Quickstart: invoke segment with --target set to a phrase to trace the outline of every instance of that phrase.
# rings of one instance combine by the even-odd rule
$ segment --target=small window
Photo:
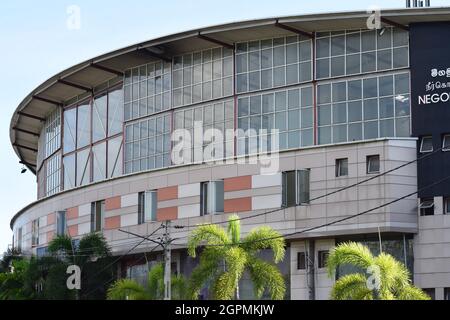
[[[36,246],[39,245],[39,219],[37,219],[32,221],[32,246]]]
[[[65,234],[66,232],[66,212],[64,211],[59,211],[58,213],[57,211],[56,226],[56,232],[57,236],[61,236]]]
[[[22,227],[18,229],[17,236],[17,248],[19,252],[21,251],[22,247],[22,239],[23,235],[22,231]]]
[[[348,176],[348,158],[345,158],[341,159],[336,159],[335,173],[336,177]]]
[[[433,145],[432,136],[424,136],[426,137],[422,137],[420,147],[420,153],[425,153],[434,151],[433,150]]]
[[[380,159],[379,155],[370,155],[372,156],[367,156],[367,174],[379,173],[380,171]]]
[[[450,151],[450,134],[447,134],[443,136],[442,152],[443,151]]]
[[[154,191],[147,191],[139,193],[138,224],[143,224],[141,223],[147,222],[156,221],[157,203],[157,191],[153,190]]]
[[[425,216],[434,215],[434,200],[432,199],[422,199],[422,200],[419,207],[420,213],[421,216]]]
[[[446,288],[444,288],[444,300],[450,300],[450,287]]]
[[[318,268],[325,268],[326,266],[327,259],[329,255],[329,251],[327,250],[323,250],[325,251],[318,251]]]
[[[95,232],[100,231],[103,229],[104,225],[104,221],[105,201],[103,200],[91,203],[91,232]]]
[[[445,199],[444,197],[444,214],[449,214],[450,216],[450,197],[446,197]]]
[[[202,182],[201,187],[201,215],[205,215],[217,213],[223,213],[224,209],[224,184],[223,179],[219,181]]]
[[[306,268],[306,257],[305,252],[298,252],[297,255],[297,269],[300,270],[305,270]]]

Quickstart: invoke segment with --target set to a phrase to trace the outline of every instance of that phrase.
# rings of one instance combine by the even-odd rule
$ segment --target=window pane
[[[74,108],[64,111],[64,122],[63,135],[64,153],[70,152],[74,150],[75,150],[76,132],[76,108]]]
[[[108,93],[108,137],[122,132],[123,116],[123,97],[122,90],[118,89],[120,90],[115,90]]]
[[[93,142],[104,139],[106,138],[107,118],[107,96],[105,95],[94,99],[93,104],[93,120],[92,127]]]
[[[81,148],[89,144],[90,142],[90,118],[91,120],[90,113],[90,106],[89,104],[85,104],[78,107],[78,115],[77,138],[77,148]]]

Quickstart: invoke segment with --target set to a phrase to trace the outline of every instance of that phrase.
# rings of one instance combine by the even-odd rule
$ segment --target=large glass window
[[[318,106],[318,143],[323,144],[370,139],[381,137],[406,137],[410,135],[410,114],[409,73],[400,73],[375,77],[348,80],[319,84],[317,96]]]
[[[169,113],[166,113],[150,117],[133,123],[127,124],[125,128],[125,173],[137,172],[150,169],[166,167],[170,165],[170,151],[171,143],[170,139],[171,123],[171,117]]]
[[[59,152],[46,161],[46,197],[56,193],[60,191],[61,183],[60,184],[61,174],[61,156]]]
[[[232,49],[220,48],[209,49],[199,52],[191,53],[175,57],[173,65],[173,106],[175,107],[228,96],[233,95],[233,64]]]
[[[332,32],[321,32],[316,39],[317,56],[316,65],[316,79],[373,72],[409,67],[408,42],[408,32],[402,29],[386,27],[380,30],[352,30]]]
[[[286,37],[238,43],[236,55],[236,89],[237,93],[241,93],[283,86],[309,81],[312,79],[311,74],[311,40],[301,36]]]
[[[124,119],[127,120],[133,119],[165,110],[171,108],[171,63],[158,61],[147,64],[128,70],[125,74],[124,99]]]
[[[45,158],[51,156],[54,152],[60,148],[60,144],[61,122],[60,115],[61,113],[59,108],[56,108],[47,118],[45,124]]]
[[[83,185],[108,178],[117,176],[122,174],[122,136],[121,134],[123,126],[123,92],[121,88],[113,88],[96,96],[90,100],[70,108],[64,110],[64,129],[63,127],[64,155],[63,159],[64,169],[64,190]],[[91,128],[91,119],[92,121],[92,131]]]
[[[313,145],[314,141],[313,136],[313,122],[314,118],[313,103],[313,91],[311,86],[305,87],[300,87],[244,97],[238,99],[238,128],[249,132],[244,136],[238,137],[238,154],[247,154],[255,153],[259,150],[271,150],[270,146],[271,140],[270,136],[265,139],[258,139],[251,135],[259,135],[261,130],[265,129],[269,135],[271,129],[279,129],[279,150]],[[268,146],[260,146],[260,142],[267,141]]]

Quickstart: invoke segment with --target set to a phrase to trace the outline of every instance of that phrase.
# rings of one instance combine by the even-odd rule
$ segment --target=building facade
[[[232,212],[240,215],[243,234],[258,226],[269,225],[287,237],[287,256],[280,265],[289,287],[287,299],[327,299],[334,280],[328,278],[324,268],[328,251],[338,243],[351,240],[366,243],[376,254],[381,249],[392,254],[406,264],[414,276],[415,283],[437,299],[449,298],[450,292],[450,206],[450,166],[447,160],[450,141],[447,107],[449,96],[445,79],[450,77],[450,66],[446,60],[450,47],[440,39],[450,33],[450,8],[411,8],[381,11],[381,24],[377,30],[367,23],[371,14],[360,12],[296,16],[235,23],[186,32],[141,43],[94,58],[55,75],[30,93],[17,108],[11,121],[10,140],[21,162],[36,174],[38,199],[12,217],[13,245],[25,254],[43,255],[49,242],[56,235],[66,233],[75,238],[94,232],[103,232],[115,255],[122,256],[121,275],[142,279],[149,267],[138,256],[151,251],[154,259],[160,259],[161,251],[147,241],[127,252],[141,240],[130,233],[145,237],[158,229],[163,221],[171,221],[173,226],[173,269],[188,276],[196,262],[185,253],[188,233],[199,223],[225,223]],[[251,283],[244,277],[241,297],[252,297]]]

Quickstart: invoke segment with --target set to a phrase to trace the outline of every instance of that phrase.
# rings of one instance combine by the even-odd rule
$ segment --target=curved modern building
[[[91,232],[103,232],[116,256],[122,256],[119,267],[123,276],[141,278],[149,268],[142,254],[150,261],[161,259],[161,249],[146,241],[130,251],[140,240],[157,230],[151,238],[161,237],[164,231],[158,229],[163,221],[171,221],[172,265],[176,271],[188,275],[197,262],[186,254],[186,236],[198,223],[224,223],[231,213],[237,213],[242,219],[244,233],[257,226],[269,225],[287,236],[287,256],[280,266],[288,284],[288,299],[327,299],[333,281],[327,277],[325,267],[328,250],[340,242],[352,240],[366,243],[376,254],[381,249],[392,254],[405,263],[414,275],[414,283],[438,299],[450,298],[450,178],[450,117],[450,43],[450,8],[413,8],[396,10],[383,10],[380,15],[364,12],[346,12],[285,17],[239,22],[189,31],[143,42],[90,59],[61,72],[43,83],[24,98],[13,114],[10,127],[11,143],[21,163],[36,174],[38,199],[15,214],[11,221],[13,245],[25,254],[43,255],[50,240],[56,235],[66,233],[77,239]],[[251,297],[251,281],[243,279],[241,297]]]

